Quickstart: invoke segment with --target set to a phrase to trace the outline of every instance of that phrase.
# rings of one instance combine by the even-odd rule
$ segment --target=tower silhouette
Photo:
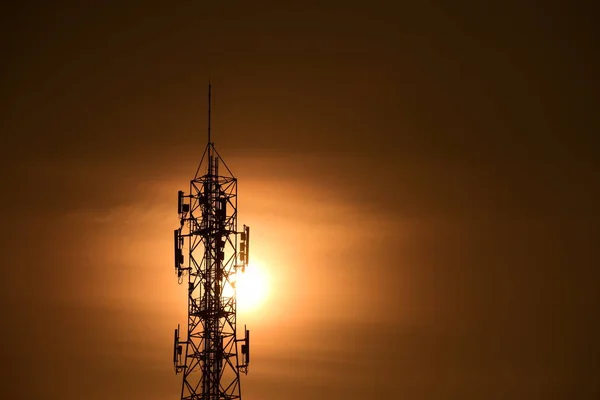
[[[180,219],[180,227],[174,230],[175,268],[180,284],[187,280],[188,302],[188,314],[186,338],[182,341],[180,328],[175,329],[174,337],[173,360],[176,373],[182,373],[181,399],[217,400],[222,399],[241,399],[240,373],[247,373],[250,358],[249,331],[244,327],[243,338],[237,338],[237,315],[236,278],[239,271],[243,273],[248,265],[250,228],[245,225],[239,231],[237,220],[237,181],[211,141],[211,84],[208,89],[208,142],[187,194],[182,191],[178,191],[178,212]],[[238,343],[240,346],[240,356],[238,356]]]

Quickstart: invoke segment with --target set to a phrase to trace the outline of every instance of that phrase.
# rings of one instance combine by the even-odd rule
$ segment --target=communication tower
[[[241,399],[240,372],[247,373],[250,359],[249,332],[244,326],[243,338],[237,338],[236,295],[236,277],[239,271],[244,272],[249,260],[249,227],[245,225],[239,231],[237,223],[237,181],[211,142],[211,84],[208,89],[208,142],[199,165],[189,187],[189,193],[178,191],[178,212],[180,219],[180,227],[174,230],[175,270],[180,284],[187,281],[188,301],[188,314],[186,338],[182,340],[179,326],[174,333],[173,361],[175,372],[183,375],[180,399],[218,400],[225,399]],[[241,351],[238,358],[238,343]]]

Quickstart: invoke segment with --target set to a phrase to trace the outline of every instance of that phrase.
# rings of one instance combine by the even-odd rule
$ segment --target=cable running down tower
[[[237,338],[236,319],[236,277],[239,270],[243,273],[248,265],[249,255],[249,227],[245,225],[238,232],[237,219],[237,181],[211,142],[211,84],[208,86],[208,143],[194,177],[190,182],[189,194],[178,191],[178,212],[180,219],[180,227],[174,230],[175,268],[180,284],[187,280],[188,300],[188,315],[186,340],[182,340],[179,326],[175,331],[173,357],[175,372],[183,374],[181,400],[208,400],[241,399],[240,372],[247,373],[250,358],[249,345],[249,331],[244,328],[243,338]],[[242,346],[238,358],[238,344]]]

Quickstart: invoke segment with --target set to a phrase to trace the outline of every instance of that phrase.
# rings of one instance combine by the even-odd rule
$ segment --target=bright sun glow
[[[239,271],[237,277],[237,303],[238,311],[242,312],[257,311],[266,301],[269,295],[269,278],[264,267],[259,263],[251,262],[244,272]]]

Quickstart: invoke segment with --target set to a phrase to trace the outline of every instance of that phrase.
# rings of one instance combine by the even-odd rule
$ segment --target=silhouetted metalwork
[[[190,182],[189,194],[178,191],[178,211],[180,219],[180,227],[174,231],[175,268],[180,284],[187,280],[188,304],[187,338],[182,340],[179,326],[175,331],[173,357],[175,372],[183,374],[181,399],[199,399],[207,400],[241,399],[240,372],[247,373],[250,353],[249,331],[244,328],[243,338],[237,338],[236,297],[236,278],[238,271],[244,272],[249,260],[249,227],[245,226],[238,232],[237,217],[237,181],[210,140],[210,118],[211,86],[209,86],[208,136],[209,140],[194,178]],[[241,357],[238,357],[238,343],[241,344]]]

